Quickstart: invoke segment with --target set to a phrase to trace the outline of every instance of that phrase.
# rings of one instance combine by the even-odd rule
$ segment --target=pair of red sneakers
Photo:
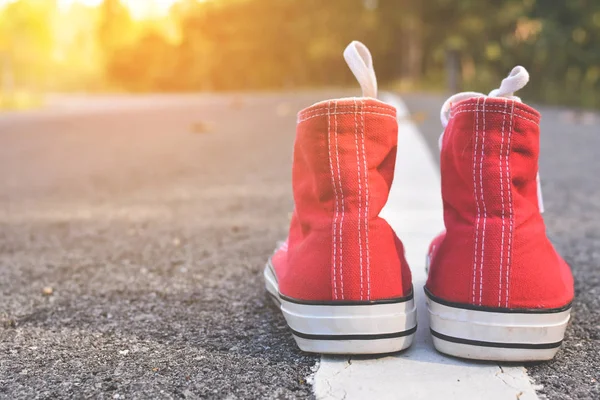
[[[512,94],[529,80],[525,69],[517,66],[499,88],[487,96],[477,93],[461,93],[450,98],[442,108],[442,124],[446,127],[440,141],[441,186],[446,231],[433,240],[427,258],[428,278],[425,288],[433,342],[438,351],[459,357],[490,360],[515,361],[551,359],[560,347],[569,318],[574,284],[570,269],[548,240],[541,212],[538,187],[539,113]],[[412,343],[417,327],[416,309],[409,267],[405,259],[403,244],[387,222],[378,216],[387,201],[394,173],[398,127],[395,107],[376,99],[377,87],[370,54],[364,44],[352,42],[343,54],[361,85],[364,97],[328,100],[310,106],[299,113],[293,161],[293,192],[295,203],[288,239],[274,252],[264,271],[267,291],[275,298],[300,348],[307,352],[357,354],[389,353],[405,349]]]

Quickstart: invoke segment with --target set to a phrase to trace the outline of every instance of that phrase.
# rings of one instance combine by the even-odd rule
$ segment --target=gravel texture
[[[318,95],[238,97],[218,96],[140,109],[129,107],[86,115],[65,114],[6,117],[0,120],[0,316],[0,398],[12,399],[99,398],[310,398],[311,386],[305,381],[317,359],[298,351],[283,319],[263,292],[262,267],[278,241],[285,237],[291,208],[290,165],[296,110],[322,98]]]

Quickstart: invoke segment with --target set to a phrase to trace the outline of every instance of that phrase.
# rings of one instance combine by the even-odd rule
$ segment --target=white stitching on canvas
[[[520,108],[517,107],[517,112],[520,113],[526,114],[534,118],[540,118],[540,116],[533,113],[524,109]],[[508,113],[508,110],[506,106],[495,104],[489,104],[485,107],[488,107],[493,109],[506,110]],[[471,108],[473,107],[473,104],[465,104],[463,105],[459,105],[454,108],[453,111],[457,110],[461,110]]]
[[[476,172],[476,166],[478,142],[479,128],[479,99],[478,97],[476,107],[478,108],[475,112],[475,140],[473,152],[473,177],[474,193],[474,197],[476,204],[476,220],[475,243],[474,255],[473,272],[473,277],[472,298],[473,304],[475,301],[475,290],[476,280],[477,262],[478,240],[479,230],[480,212],[479,201],[477,193]]]
[[[383,107],[366,105],[365,108],[367,110],[373,110],[382,111],[395,112],[394,108],[390,107]],[[299,114],[306,115],[314,114],[323,112],[323,107],[318,107],[318,108],[300,111]],[[353,105],[348,104],[346,105],[338,105],[338,111],[343,112],[348,112],[353,109]],[[354,98],[353,101],[357,101],[357,98]]]
[[[529,118],[528,116],[522,115],[521,115],[518,110],[515,114],[515,115],[523,119],[525,119],[535,123],[539,124],[540,117],[530,114],[528,115],[531,116],[536,119]],[[458,107],[452,112],[452,116],[458,113],[467,112],[471,112],[476,111],[471,107]],[[487,111],[489,112],[500,113],[504,112],[509,113],[509,111],[503,108],[497,108],[493,109]],[[527,113],[522,113],[525,114]]]
[[[458,104],[454,106],[454,109],[472,107],[475,105],[472,103],[467,103],[465,104]],[[517,111],[526,113],[533,116],[536,116],[536,114],[521,107],[517,107]],[[500,108],[500,109],[504,108],[508,109],[505,105],[495,104],[489,104],[485,107],[496,108]],[[507,100],[509,99],[504,98]],[[490,97],[485,97],[488,98]],[[498,99],[500,98],[495,98]]]
[[[365,105],[365,111],[376,110],[393,112],[395,110],[392,108],[388,107],[384,107]],[[303,115],[308,115],[323,112],[323,108],[319,106],[319,108],[312,110],[307,110],[301,111],[302,116]],[[349,105],[343,105],[345,106],[338,105],[338,110],[342,112],[348,112],[352,110],[353,106],[348,104]],[[358,99],[353,99],[354,102]]]
[[[331,141],[331,117],[329,112],[331,104],[328,101],[327,111],[328,109],[328,153],[332,184],[334,192],[335,207],[334,211],[332,240],[333,246],[333,260],[332,264],[333,274],[333,296],[336,300],[338,296],[337,289],[337,274],[336,270],[337,256],[337,220],[339,212],[338,192],[335,177],[335,173],[333,167]]]
[[[510,122],[510,127],[508,133],[508,140],[506,154],[506,167],[507,177],[508,191],[509,213],[509,229],[508,242],[507,257],[506,280],[506,307],[510,306],[509,305],[509,281],[511,266],[512,241],[513,229],[513,212],[512,193],[512,189],[509,165],[509,158],[511,147],[511,143],[513,124],[513,120],[511,117]],[[514,113],[514,101],[512,104],[511,115]]]
[[[300,123],[308,120],[314,118],[322,116],[329,115],[330,114],[325,113],[319,114],[314,115],[304,118],[299,118],[296,123]],[[367,115],[375,115],[387,117],[391,118],[395,121],[397,121],[396,116],[389,114],[385,114],[372,112],[368,112]],[[332,115],[351,115],[354,113],[350,112],[338,112],[331,114]]]
[[[539,122],[522,116],[517,114],[513,114],[505,112],[493,110],[491,110],[487,112],[490,113],[496,113],[510,115],[514,117],[526,120],[532,122],[538,126],[539,126]],[[457,114],[464,113],[471,113],[476,111],[478,110],[461,110],[454,113],[453,113],[452,117],[453,117]]]
[[[360,299],[363,300],[363,252],[361,230],[361,226],[360,219],[362,215],[362,196],[361,173],[361,167],[359,157],[358,134],[357,114],[358,110],[358,106],[355,99],[354,100],[355,109],[354,116],[354,134],[356,153],[357,166],[358,198],[358,214],[357,223],[358,233],[359,255],[359,262],[360,284]]]
[[[460,107],[455,110],[454,109],[451,116],[453,116],[460,113],[468,112],[472,112],[476,111],[474,108]],[[527,120],[539,125],[539,117],[533,117],[538,119],[536,120],[535,120],[519,114],[518,111],[514,113],[514,116],[523,119]],[[505,113],[510,114],[509,110],[504,110],[500,108],[496,109],[488,110],[489,113]]]
[[[369,236],[369,193],[368,170],[368,166],[365,148],[365,132],[364,109],[364,98],[362,101],[361,116],[361,133],[364,174],[365,190],[365,227],[366,255],[367,295],[367,300],[370,300],[370,290],[371,286],[370,277],[370,259]]]
[[[503,167],[502,163],[504,154],[504,143],[505,127],[506,115],[503,115],[502,125],[501,132],[501,143],[499,155],[499,162],[501,205],[501,217],[502,221],[501,240],[500,258],[499,275],[498,302],[498,306],[501,306],[502,289],[502,285],[504,261],[504,254],[505,232],[505,203],[504,199],[505,197],[503,175]],[[505,107],[507,103],[507,100],[505,100]]]
[[[343,224],[345,212],[345,202],[340,169],[340,164],[338,140],[337,107],[337,103],[334,103],[334,111],[335,141],[336,154],[338,178],[338,187],[340,195],[340,199],[341,211],[339,228],[338,235],[339,247],[339,251],[338,274],[340,282],[341,299],[344,300],[344,291],[343,268]]]
[[[482,305],[483,279],[484,253],[487,216],[487,209],[484,194],[483,167],[486,131],[486,102],[487,98],[483,98],[482,122],[483,126],[482,131],[481,153],[479,170],[481,202],[483,206],[483,224],[482,229],[481,252],[479,272],[479,304]]]
[[[305,114],[298,116],[298,121],[303,121],[317,117],[321,116],[328,115],[327,113],[317,113],[319,114],[303,115]],[[377,115],[384,116],[396,119],[396,117],[392,114],[381,113],[375,112],[367,112],[367,114]],[[336,112],[335,115],[352,115],[353,113],[354,112],[341,110]]]
[[[318,114],[323,112],[323,108],[320,107],[313,110],[306,110],[299,113],[299,116],[304,117],[313,115]],[[396,111],[392,108],[387,107],[371,106],[365,106],[365,110],[368,112],[375,110],[393,112]],[[345,106],[338,106],[339,112],[347,112],[351,113],[353,107],[350,104]],[[357,99],[352,99],[355,101]]]

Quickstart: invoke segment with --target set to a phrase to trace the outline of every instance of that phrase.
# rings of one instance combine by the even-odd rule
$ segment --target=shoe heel
[[[300,349],[307,352],[326,354],[379,354],[397,352],[407,348],[412,344],[417,327],[416,308],[413,295],[400,299],[366,302],[345,302],[341,301],[309,302],[289,298],[280,294],[274,275],[267,264],[264,273],[267,290],[279,306]]]
[[[561,309],[541,310],[523,310],[477,307],[461,307],[434,299],[428,292],[427,303],[434,346],[438,351],[453,356],[471,359],[516,362],[549,360],[553,358],[561,346],[570,316],[570,305]]]

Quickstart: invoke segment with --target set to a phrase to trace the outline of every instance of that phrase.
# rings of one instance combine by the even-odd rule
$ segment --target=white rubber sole
[[[434,299],[428,293],[427,302],[430,319],[430,326],[435,348],[442,353],[458,357],[472,359],[514,362],[550,360],[554,357],[563,341],[566,328],[570,318],[570,308],[544,311],[536,310],[511,310],[499,309],[497,313],[493,310],[478,310],[454,306],[449,303],[442,304],[439,299]]]
[[[397,352],[407,348],[413,343],[417,325],[415,301],[412,295],[408,300],[350,304],[345,303],[331,304],[334,302],[310,303],[288,298],[280,294],[276,278],[269,263],[265,268],[264,273],[266,289],[282,312],[300,349],[307,352],[326,354],[380,354]]]

